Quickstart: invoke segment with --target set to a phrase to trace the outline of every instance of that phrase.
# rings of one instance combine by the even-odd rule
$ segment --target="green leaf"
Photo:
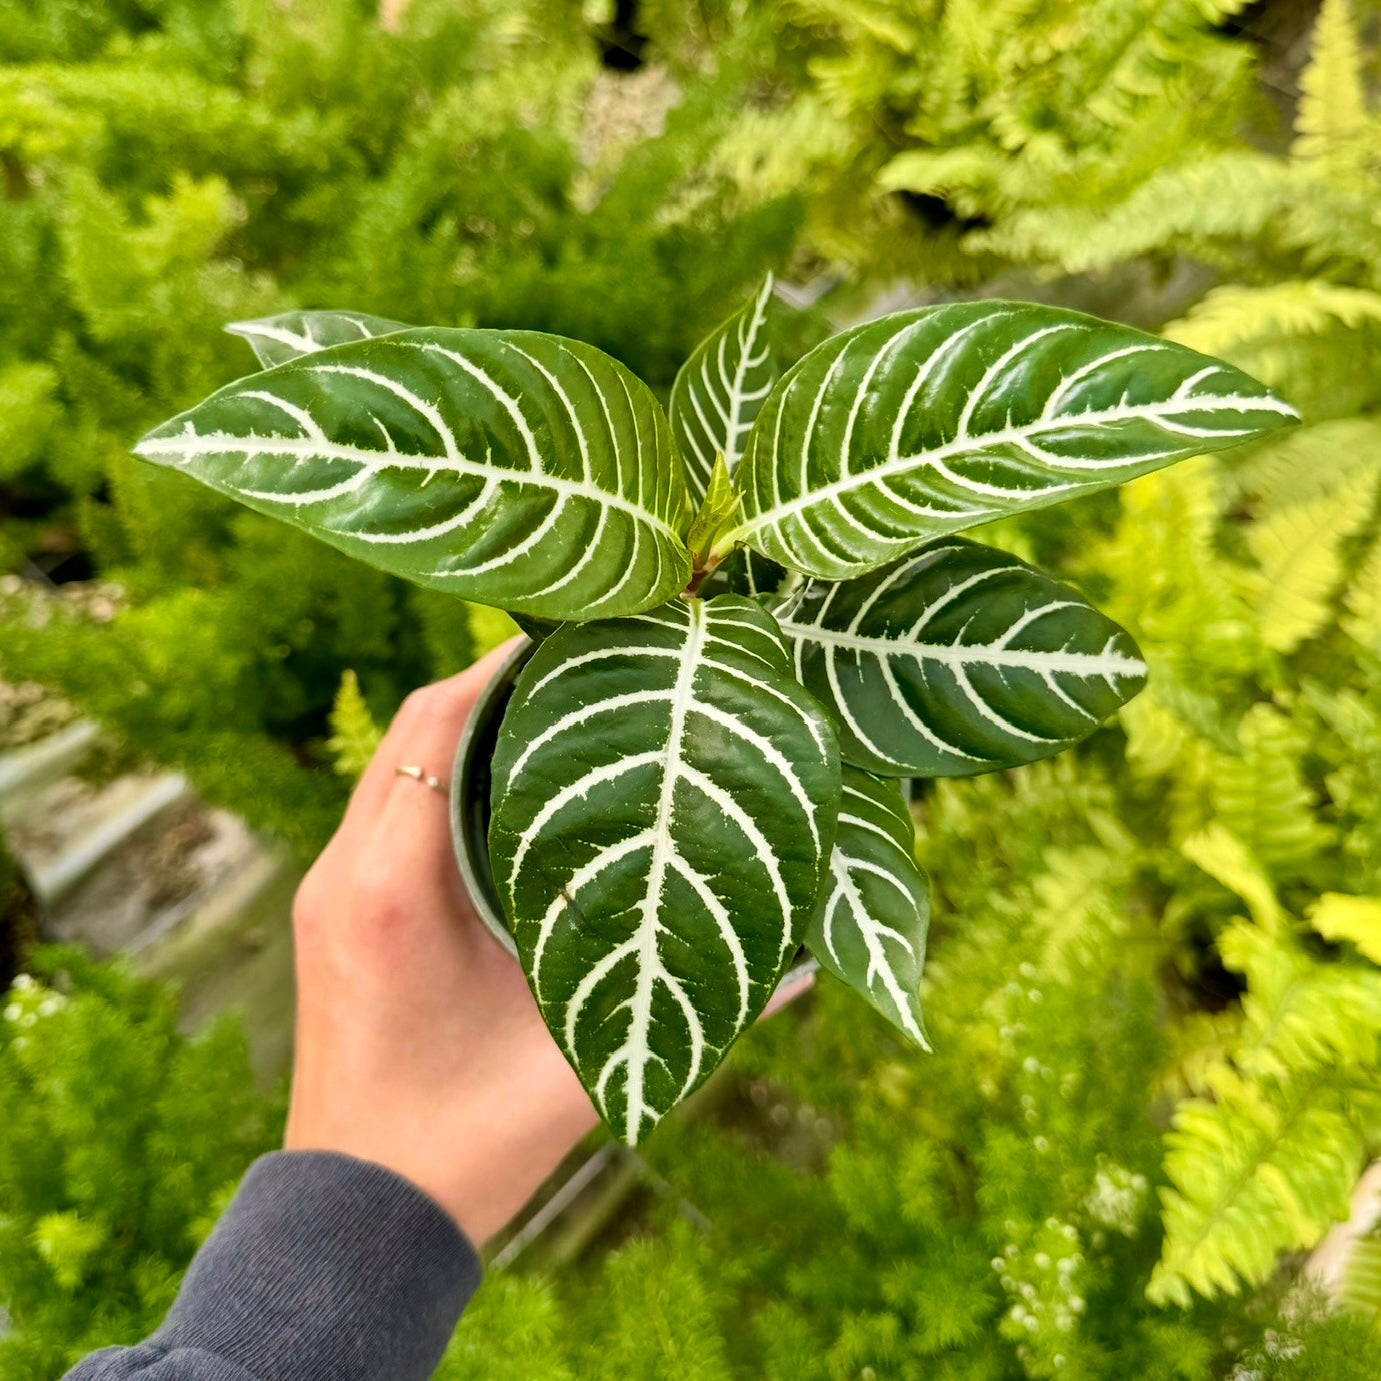
[[[892,315],[842,333],[809,353],[776,386],[754,425],[735,480],[744,495],[743,517],[730,537],[803,574],[839,579],[864,574],[930,539],[1021,510],[1043,507],[1122,482],[1182,457],[1229,446],[1295,422],[1294,410],[1235,368],[1147,334],[1069,311],[1021,303],[954,303]]]
[[[734,518],[740,501],[738,494],[733,490],[725,460],[722,454],[716,457],[704,498],[687,534],[686,541],[694,565],[699,568],[708,556],[717,539]]]
[[[1309,923],[1325,938],[1336,943],[1345,940],[1351,942],[1359,952],[1375,963],[1381,964],[1381,898],[1330,893],[1324,893],[1308,913]]]
[[[952,537],[877,572],[848,582],[808,581],[776,610],[776,618],[793,646],[798,677],[834,714],[845,760],[885,776],[958,776],[997,770],[1049,757],[1087,736],[1143,686],[1147,670],[1131,637],[1076,593],[1007,553]]]
[[[267,369],[333,346],[386,335],[413,328],[404,323],[350,311],[293,311],[268,317],[228,324],[224,329],[248,342],[262,366]]]
[[[331,348],[234,383],[149,433],[135,449],[144,458],[177,468],[260,511],[282,518],[385,570],[474,601],[552,620],[587,619],[630,613],[661,603],[686,585],[691,566],[681,537],[690,517],[665,415],[648,389],[622,366],[590,345],[534,332],[422,329]]]
[[[767,328],[774,280],[768,273],[757,294],[705,338],[682,367],[674,381],[669,408],[675,438],[684,463],[688,488],[696,499],[705,494],[717,455],[723,455],[730,474],[736,468],[752,425],[779,375]]]
[[[498,892],[542,1014],[610,1126],[631,1145],[704,1079],[764,1004],[795,952],[820,892],[831,849],[840,794],[837,748],[827,718],[792,678],[782,638],[770,616],[751,600],[723,595],[713,600],[679,599],[639,617],[562,627],[540,646],[520,677],[495,753],[490,849]]]
[[[519,613],[510,616],[520,630],[535,642],[540,642],[553,633],[561,626],[560,621],[540,619]]]
[[[922,1048],[930,1049],[924,1033],[919,991],[930,906],[928,878],[915,859],[914,827],[900,784],[845,766],[838,826],[824,894],[807,933],[807,946],[821,965],[841,979]]]
[[[1353,1109],[1374,1097],[1363,1094],[1364,1078],[1322,1070],[1282,1085],[1275,1080],[1245,1081],[1221,1064],[1210,1072],[1215,1101],[1192,1097],[1179,1103],[1166,1142],[1165,1172],[1172,1185],[1161,1190],[1165,1236],[1161,1258],[1145,1291],[1152,1303],[1190,1305],[1193,1291],[1210,1298],[1264,1282],[1274,1270],[1280,1251],[1312,1248],[1334,1222],[1345,1219],[1365,1146]]]

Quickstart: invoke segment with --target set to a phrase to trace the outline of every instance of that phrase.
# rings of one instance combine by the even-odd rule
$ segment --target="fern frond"
[[[333,758],[334,769],[339,775],[358,780],[372,757],[382,737],[383,731],[375,722],[360,690],[356,673],[348,668],[343,674],[329,718],[332,734],[325,745]]]
[[[1312,1247],[1334,1222],[1346,1218],[1365,1143],[1350,1108],[1356,1081],[1323,1069],[1284,1086],[1274,1080],[1245,1081],[1224,1065],[1213,1071],[1214,1102],[1195,1097],[1180,1104],[1167,1139],[1166,1171],[1173,1186],[1162,1190],[1165,1245],[1146,1292],[1153,1303],[1190,1305],[1193,1292],[1209,1297],[1239,1293],[1242,1283],[1259,1284],[1271,1274],[1279,1251]]]
[[[1126,872],[1122,859],[1102,847],[1047,850],[1044,860],[1047,870],[1033,883],[1036,901],[1031,920],[1042,939],[1041,973],[1063,983],[1068,981],[1072,970],[1095,959],[1106,950],[1109,937],[1126,934],[1128,923],[1124,901],[1111,890],[1109,883]]]
[[[1313,33],[1311,57],[1300,78],[1301,94],[1297,111],[1292,155],[1300,159],[1328,158],[1361,132],[1366,120],[1360,48],[1350,0],[1324,0]]]
[[[1278,930],[1284,919],[1284,914],[1269,878],[1259,863],[1241,841],[1220,824],[1215,823],[1184,841],[1180,849],[1188,858],[1222,885],[1244,900],[1257,923],[1267,931]]]
[[[1299,765],[1305,747],[1299,728],[1272,706],[1262,703],[1251,707],[1239,726],[1240,757],[1224,757],[1219,764],[1213,791],[1219,820],[1278,878],[1297,874],[1329,839],[1328,832],[1314,819],[1314,796],[1305,784]]]
[[[1149,686],[1147,690],[1119,710],[1118,721],[1127,737],[1126,756],[1140,771],[1150,777],[1169,773],[1181,758],[1187,745],[1189,734],[1183,723]]]
[[[1348,1312],[1370,1319],[1381,1329],[1381,1237],[1371,1236],[1355,1241],[1338,1288],[1337,1297],[1339,1306]]]
[[[1309,923],[1330,942],[1344,940],[1352,943],[1360,953],[1376,963],[1381,965],[1381,898],[1352,896],[1326,892],[1308,912]]]
[[[1324,332],[1339,324],[1354,328],[1381,324],[1381,294],[1343,286],[1319,279],[1302,279],[1257,287],[1226,285],[1213,289],[1184,317],[1168,325],[1162,333],[1168,338],[1208,354],[1232,356],[1244,346],[1259,347],[1262,341]]]
[[[1344,620],[1343,627],[1351,637],[1363,646],[1381,649],[1381,542],[1376,542],[1347,591],[1344,601],[1350,616]]]
[[[1267,520],[1280,509],[1327,499],[1338,492],[1355,472],[1364,471],[1376,482],[1381,481],[1381,420],[1367,417],[1341,418],[1295,429],[1287,441],[1266,443],[1243,461],[1224,464],[1224,491],[1229,507],[1245,504],[1257,521]]]
[[[1231,1061],[1238,1072],[1250,1077],[1286,1080],[1303,1072],[1348,1065],[1369,1066],[1374,1063],[1381,1026],[1381,972],[1370,966],[1314,961],[1286,931],[1271,932],[1253,924],[1238,921],[1219,935],[1218,946],[1225,966],[1245,977],[1249,987],[1241,1000],[1245,1021]]]
[[[1368,521],[1375,503],[1377,473],[1361,468],[1327,494],[1315,500],[1278,509],[1251,526],[1246,542],[1260,568],[1255,588],[1260,637],[1266,646],[1280,653],[1290,653],[1332,621],[1331,602],[1345,575],[1341,544]]]
[[[1185,158],[1146,180],[1126,197],[1108,207],[1081,205],[1036,205],[1015,213],[991,229],[972,234],[967,242],[971,248],[1025,262],[1044,261],[1072,273],[1102,271],[1122,261],[1175,246],[1202,253],[1210,244],[1256,239],[1268,227],[1288,193],[1289,173],[1279,162],[1263,154],[1235,151]]]

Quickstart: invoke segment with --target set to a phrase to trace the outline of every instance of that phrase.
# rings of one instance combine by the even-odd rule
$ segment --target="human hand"
[[[511,649],[504,646],[463,673],[409,695],[362,777],[339,829],[300,885],[294,909],[297,981],[296,1053],[285,1148],[337,1151],[382,1165],[409,1179],[451,1214],[471,1241],[479,1245],[505,1225],[597,1119],[589,1100],[543,1023],[519,966],[486,931],[469,901],[453,858],[447,796],[396,772],[398,764],[413,764],[445,780],[463,727],[480,692]]]

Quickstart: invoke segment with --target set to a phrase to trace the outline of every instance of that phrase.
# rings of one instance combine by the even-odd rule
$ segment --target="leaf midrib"
[[[813,625],[802,625],[778,616],[778,622],[784,633],[801,641],[830,645],[879,657],[907,657],[917,660],[933,660],[949,666],[978,665],[1095,677],[1145,675],[1147,666],[1142,662],[1119,653],[1077,653],[1065,651],[1038,652],[1019,649],[996,648],[991,644],[936,644],[885,639],[832,630]]]
[[[1169,400],[1136,408],[1120,407],[1039,419],[1025,427],[1010,427],[976,436],[958,437],[940,447],[906,456],[892,456],[877,466],[845,476],[762,511],[726,534],[720,545],[745,541],[751,534],[778,523],[785,517],[851,491],[904,474],[919,464],[941,461],[1009,442],[1017,443],[1046,431],[1126,420],[1157,419],[1168,415],[1199,411],[1272,411],[1286,417],[1297,417],[1293,409],[1271,397],[1252,398],[1235,395],[1213,395]],[[1133,461],[1111,462],[1084,461],[1062,457],[1060,463],[1065,469],[1097,471],[1137,463]],[[1233,434],[1231,430],[1211,434],[1222,438]],[[1071,485],[1082,482],[1073,478]]]
[[[675,791],[680,778],[686,718],[693,701],[705,632],[703,610],[697,601],[686,602],[691,624],[671,697],[665,767],[660,786],[656,819],[652,828],[652,849],[637,941],[637,979],[630,1005],[630,1028],[623,1046],[627,1052],[625,1102],[625,1139],[635,1145],[646,1109],[643,1093],[644,1073],[651,1054],[649,1039],[652,996],[661,962],[657,944],[660,908],[666,873],[674,851],[671,835]],[[691,1085],[699,1071],[699,1060],[693,1062],[685,1084]],[[635,1069],[634,1037],[642,1054]]]
[[[522,472],[458,457],[459,464],[413,453],[398,451],[378,452],[332,443],[323,443],[310,438],[250,436],[255,445],[247,445],[247,438],[227,433],[193,433],[170,437],[144,439],[134,450],[146,458],[240,453],[247,459],[263,454],[346,461],[374,474],[391,469],[426,471],[433,475],[441,473],[469,474],[485,480],[544,488],[561,495],[584,498],[625,513],[661,533],[678,545],[683,542],[680,533],[656,513],[595,485],[545,473]],[[283,495],[282,503],[293,503],[293,496]],[[299,498],[299,503],[312,503],[310,496]]]

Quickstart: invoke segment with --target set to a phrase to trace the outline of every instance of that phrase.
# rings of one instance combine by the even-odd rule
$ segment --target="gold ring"
[[[417,781],[434,790],[445,793],[449,793],[449,783],[433,775],[426,773],[420,766],[409,764],[399,764],[395,770],[398,775],[405,776]]]

